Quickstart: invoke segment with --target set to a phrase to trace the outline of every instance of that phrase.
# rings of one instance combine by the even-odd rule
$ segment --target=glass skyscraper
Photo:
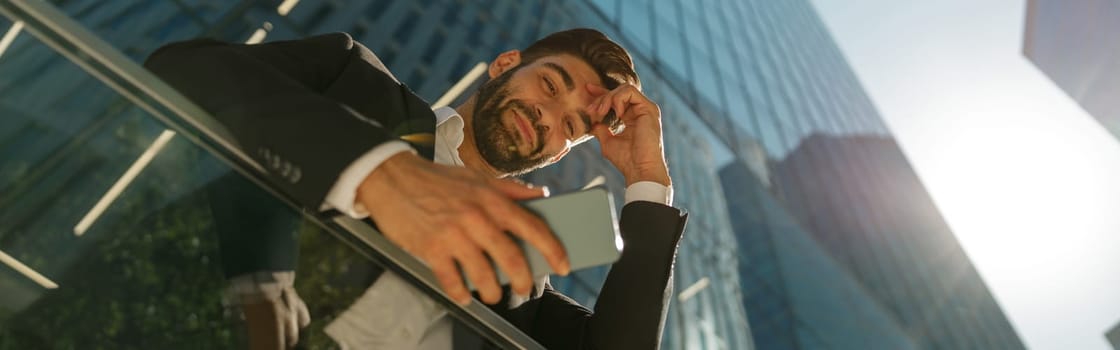
[[[203,36],[236,42],[289,39],[336,31],[347,32],[373,50],[399,79],[430,102],[438,99],[477,64],[505,50],[523,48],[540,36],[571,27],[596,27],[631,50],[646,93],[663,109],[666,148],[678,206],[692,212],[679,253],[663,346],[670,349],[906,349],[1019,348],[1023,347],[952,237],[850,69],[807,0],[628,1],[624,0],[523,1],[505,0],[308,0],[294,1],[138,0],[134,1],[58,0],[54,5],[137,62],[164,43]],[[131,334],[142,339],[211,339],[214,345],[237,340],[236,323],[214,292],[222,286],[206,216],[196,208],[205,200],[193,194],[204,182],[229,170],[175,137],[167,144],[174,153],[156,158],[151,169],[170,181],[143,180],[133,184],[98,226],[138,231],[121,237],[95,232],[84,240],[64,234],[153,140],[161,140],[163,127],[55,53],[17,31],[8,52],[0,54],[0,160],[0,187],[19,189],[0,197],[0,248],[47,275],[66,274],[105,299],[132,297],[135,301],[91,306],[83,299],[71,304],[113,315],[105,328],[94,325],[78,312],[55,317],[41,300],[66,300],[9,273],[0,276],[0,291],[18,291],[0,304],[0,329],[11,334],[43,334],[58,322],[85,326],[71,330],[110,345],[126,336],[119,329],[153,322]],[[370,267],[335,258],[302,267],[297,287],[312,308],[314,330],[344,307],[326,300],[351,298],[370,282],[360,272]],[[579,188],[601,176],[621,204],[622,180],[591,142],[572,151],[563,162],[526,177],[560,192]],[[599,267],[552,280],[555,287],[585,305],[593,304],[606,269]],[[301,255],[344,256],[355,254],[317,237],[315,227],[302,227]],[[39,316],[19,328],[7,320],[30,304]],[[117,293],[96,280],[112,271],[123,271],[113,282],[136,287]],[[182,323],[155,322],[183,308],[193,310]],[[68,262],[51,262],[44,247],[62,247]],[[328,343],[322,333],[310,332],[309,345]],[[169,289],[163,298],[148,296],[154,285]],[[46,209],[51,206],[76,212],[64,215]],[[94,241],[100,254],[83,254]],[[155,261],[158,265],[130,263],[137,258]],[[72,265],[86,265],[86,280]],[[0,28],[16,28],[13,23],[0,21]],[[178,294],[172,286],[194,287]]]
[[[1089,0],[1072,2],[1048,0],[1028,0],[1025,27],[1023,50],[1025,56],[1116,137],[1120,139],[1120,101],[1115,97],[1120,95],[1120,39],[1120,2],[1112,0]]]
[[[651,2],[595,1],[595,10],[636,55],[648,92],[666,107],[666,119],[686,126],[710,144],[705,148],[665,132],[672,169],[688,194],[706,187],[688,187],[712,176],[680,164],[697,164],[674,157],[673,152],[690,152],[700,157],[711,151],[719,164],[732,163],[721,172],[723,193],[739,244],[740,287],[755,342],[762,348],[865,348],[874,347],[948,349],[1023,348],[1020,340],[962,251],[810,5],[802,1],[751,1]],[[682,247],[680,269],[687,271],[688,265],[723,266],[688,259],[688,245]],[[671,320],[668,342],[673,345],[696,345],[674,339]],[[681,290],[691,285],[688,279],[676,281]],[[580,21],[599,27],[593,19]]]
[[[902,327],[925,349],[1021,349],[1025,347],[958,243],[915,173],[893,139],[879,136],[854,136],[814,135],[802,141],[802,145],[774,165],[777,191],[798,219],[827,251],[852,273],[894,316]]]
[[[740,288],[755,343],[760,348],[819,348],[1018,349],[1024,346],[957,243],[811,6],[805,1],[729,1],[659,2],[595,1],[595,8],[639,58],[639,72],[667,82],[646,87],[666,108],[665,118],[694,126],[709,147],[674,140],[673,133],[666,131],[668,152],[713,152],[724,166],[719,181],[738,243]],[[687,191],[696,191],[690,185],[712,175],[696,171],[670,155],[672,169]],[[682,248],[681,270],[694,261],[687,259],[687,246]],[[677,288],[686,288],[690,282],[678,280]]]
[[[744,300],[752,327],[754,339],[759,349],[921,349],[913,336],[906,332],[895,317],[843,266],[836,261],[784,207],[762,183],[745,163],[735,162],[724,167],[720,172],[725,191],[736,194],[728,197],[729,208],[739,243],[739,263],[742,276]]]

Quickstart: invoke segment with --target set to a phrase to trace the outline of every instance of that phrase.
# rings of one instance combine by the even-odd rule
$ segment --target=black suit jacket
[[[394,79],[374,54],[345,34],[337,33],[297,40],[254,45],[232,44],[203,39],[167,45],[153,53],[144,65],[209,112],[229,129],[241,147],[269,170],[268,178],[281,190],[310,210],[317,210],[341,171],[360,155],[379,144],[409,134],[435,131],[435,118],[428,104]],[[592,312],[550,288],[517,308],[496,307],[496,311],[543,345],[555,349],[645,349],[658,348],[672,286],[672,266],[686,217],[679,209],[650,202],[634,202],[623,207],[620,225],[625,247],[620,260],[613,265]],[[413,144],[425,157],[433,158],[429,145]]]

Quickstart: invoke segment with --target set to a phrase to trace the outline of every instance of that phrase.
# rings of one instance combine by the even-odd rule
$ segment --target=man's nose
[[[552,111],[547,106],[538,103],[534,105],[534,108],[538,117],[536,124],[544,129],[546,133],[551,129],[551,125],[555,124],[550,120],[553,120],[556,114]]]
[[[542,116],[542,123],[547,129],[549,126],[555,135],[549,134],[545,135],[550,139],[555,138],[561,140],[567,140],[572,141],[579,137],[582,121],[578,121],[578,115],[581,110],[585,110],[583,103],[590,103],[586,101],[557,101],[555,102],[542,104],[541,108],[544,114]],[[575,134],[570,135],[567,124],[569,117],[576,118],[572,120],[572,130]],[[591,115],[590,117],[592,124],[596,124],[597,116]]]

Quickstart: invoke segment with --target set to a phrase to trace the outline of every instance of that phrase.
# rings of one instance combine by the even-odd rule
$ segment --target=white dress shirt
[[[382,348],[435,350],[452,348],[451,319],[446,317],[446,311],[433,300],[391,271],[386,271],[367,291],[325,328],[325,332],[344,349]],[[403,141],[393,141],[376,147],[359,158],[345,170],[326,198],[325,207],[331,207],[354,218],[365,218],[369,212],[359,203],[355,203],[356,191],[359,183],[384,160],[400,152],[415,151]],[[434,159],[435,163],[447,165],[464,166],[458,151],[464,136],[464,120],[452,107],[443,107],[434,110],[437,120]],[[627,186],[625,203],[642,200],[672,205],[672,188],[653,182],[643,181]],[[547,280],[547,276],[538,283],[538,289]],[[525,300],[511,300],[511,303],[519,304]]]
[[[324,209],[333,208],[351,217],[358,219],[367,218],[369,214],[365,207],[356,201],[356,192],[361,182],[382,162],[400,152],[417,152],[404,141],[390,141],[375,147],[351,163],[342,173],[325,198]],[[464,166],[457,150],[464,138],[464,120],[452,107],[442,107],[434,110],[437,120],[434,162],[438,164]],[[627,186],[624,202],[629,203],[635,200],[641,200],[672,205],[672,188],[654,182],[642,181]]]

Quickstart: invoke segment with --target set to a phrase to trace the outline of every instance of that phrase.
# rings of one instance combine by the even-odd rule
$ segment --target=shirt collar
[[[448,106],[445,106],[432,110],[436,117],[435,148],[434,161],[439,164],[461,166],[465,166],[460,157],[458,149],[463,141],[464,133],[464,121],[460,114],[453,108]]]
[[[461,121],[461,117],[455,109],[449,106],[444,106],[432,110],[436,117],[436,123],[437,127],[442,124],[454,117],[455,118],[459,118]]]

